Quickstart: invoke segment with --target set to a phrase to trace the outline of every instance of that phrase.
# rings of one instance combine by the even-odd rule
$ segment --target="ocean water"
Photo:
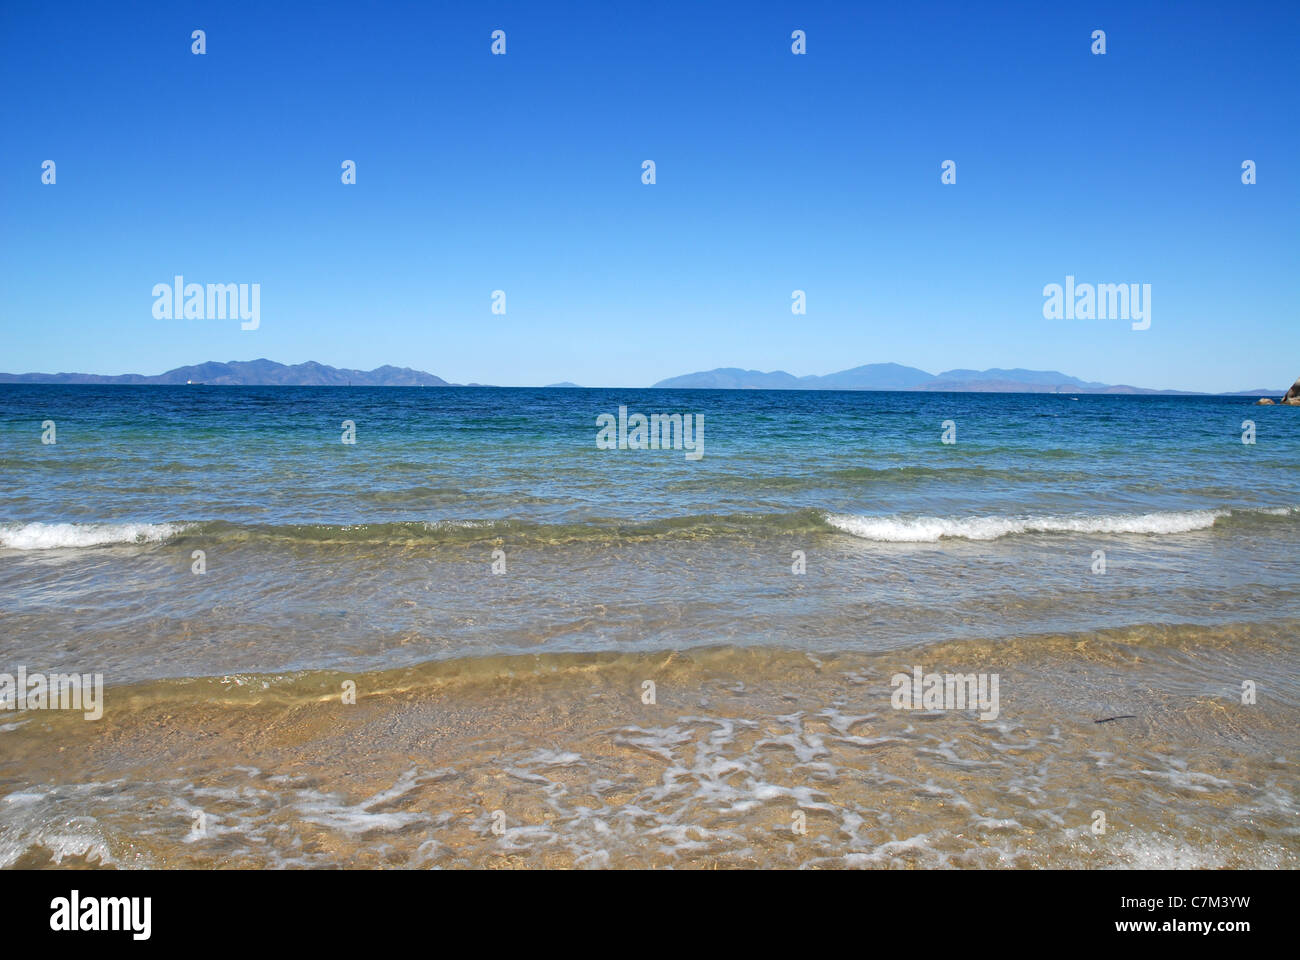
[[[0,710],[0,865],[313,866],[1296,866],[1298,858],[1296,628],[1300,623],[1300,412],[1237,398],[826,392],[444,388],[126,387],[0,386],[0,672],[103,674],[103,717],[53,710]],[[895,709],[891,677],[914,669],[998,676],[997,717],[969,709]],[[598,449],[597,417],[633,413],[702,416],[703,457],[678,449]]]

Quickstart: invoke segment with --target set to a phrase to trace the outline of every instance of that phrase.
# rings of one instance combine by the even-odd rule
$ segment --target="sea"
[[[1300,410],[1231,396],[450,387],[426,388],[34,385],[0,384],[0,867],[810,868],[1295,867],[1299,864]],[[643,443],[639,417],[654,418],[656,444]],[[600,443],[601,423],[625,427]]]

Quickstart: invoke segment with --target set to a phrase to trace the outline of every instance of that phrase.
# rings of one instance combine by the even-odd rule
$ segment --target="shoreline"
[[[99,865],[179,867],[384,866],[393,867],[1036,867],[1251,866],[1300,867],[1300,846],[1293,833],[1295,765],[1280,759],[1300,718],[1300,688],[1271,686],[1267,710],[1233,702],[1234,677],[1285,655],[1298,621],[1223,628],[1166,628],[1164,637],[1122,630],[985,643],[956,642],[887,653],[826,655],[723,647],[656,654],[550,655],[451,661],[354,677],[358,696],[353,706],[328,690],[349,676],[334,670],[262,689],[268,678],[241,677],[226,700],[208,689],[220,683],[180,680],[109,691],[110,711],[94,724],[51,713],[31,718],[6,743],[0,776],[18,786],[0,807],[0,850],[9,866]],[[888,674],[915,661],[940,669],[999,669],[1003,707],[996,721],[980,721],[971,711],[891,710]],[[1107,810],[1108,834],[1093,834],[1091,816]]]

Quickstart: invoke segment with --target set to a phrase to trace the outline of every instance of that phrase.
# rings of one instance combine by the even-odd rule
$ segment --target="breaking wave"
[[[115,544],[135,544],[165,541],[181,533],[188,525],[173,523],[52,523],[33,522],[0,525],[0,546],[20,550],[32,550],[85,547]]]
[[[1064,516],[999,516],[956,518],[934,517],[882,517],[839,514],[827,516],[828,525],[862,539],[900,543],[935,542],[947,538],[987,541],[1015,535],[1041,533],[1079,533],[1163,535],[1184,533],[1212,528],[1219,520],[1233,515],[1229,510],[1199,510],[1195,511],[1167,511],[1138,514]]]
[[[864,540],[897,543],[931,543],[946,539],[985,541],[1026,534],[1112,534],[1173,535],[1219,527],[1300,519],[1297,507],[1276,508],[1161,511],[1138,514],[1050,515],[945,517],[830,513],[810,508],[797,511],[692,515],[632,521],[616,518],[590,518],[572,522],[546,523],[514,519],[457,519],[348,524],[244,524],[227,522],[19,523],[0,524],[0,549],[33,550],[158,543],[184,536],[227,543],[278,542],[309,544],[357,544],[401,546],[465,544],[507,540],[517,544],[609,543],[666,540],[692,540],[845,533]]]

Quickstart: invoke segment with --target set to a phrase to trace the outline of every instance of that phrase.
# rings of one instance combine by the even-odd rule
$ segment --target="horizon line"
[[[734,366],[692,371],[667,377],[647,386],[617,385],[583,385],[563,380],[548,384],[499,384],[474,381],[455,383],[424,370],[387,363],[368,370],[336,366],[315,360],[286,363],[258,356],[251,360],[203,361],[174,367],[157,374],[124,373],[102,374],[73,371],[12,373],[0,372],[0,385],[119,386],[353,386],[353,384],[251,383],[244,384],[195,382],[175,383],[123,383],[122,378],[158,378],[191,367],[264,363],[287,369],[306,366],[315,366],[341,373],[373,374],[381,370],[405,371],[442,382],[431,384],[357,384],[358,387],[484,387],[510,389],[599,389],[748,390],[816,392],[994,393],[1020,394],[1063,393],[1086,393],[1090,395],[1138,395],[1261,396],[1284,395],[1288,390],[1258,387],[1226,391],[1214,391],[1140,387],[1130,384],[1110,384],[1068,375],[1058,370],[1034,370],[1024,367],[992,367],[974,372],[1022,370],[1033,373],[1055,373],[1081,384],[1037,384],[1045,389],[922,389],[919,385],[910,387],[830,386],[658,386],[668,381],[725,370],[765,376],[782,375],[798,380],[815,380],[866,367],[901,367],[917,371],[934,380],[940,380],[947,371],[933,374],[921,368],[890,361],[874,361],[823,374],[796,375],[780,369],[768,371]],[[107,383],[66,383],[57,381],[25,378],[104,377]],[[972,384],[998,382],[1016,384],[1016,380],[968,380]],[[974,369],[957,367],[952,370]]]

